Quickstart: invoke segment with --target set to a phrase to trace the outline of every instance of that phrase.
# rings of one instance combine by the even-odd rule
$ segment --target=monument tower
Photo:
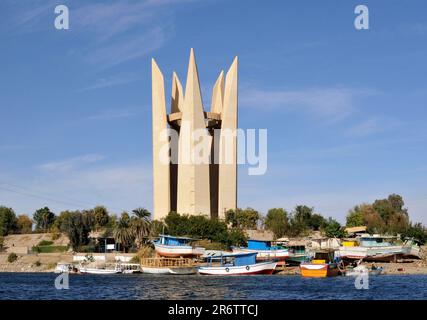
[[[236,57],[224,78],[224,71],[221,72],[213,88],[210,112],[204,110],[201,93],[198,72],[193,48],[190,54],[185,92],[176,73],[173,72],[170,114],[166,109],[164,78],[156,62],[152,58],[152,120],[153,164],[153,200],[154,218],[159,220],[167,215],[171,210],[183,214],[204,214],[213,217],[224,218],[225,212],[230,209],[236,209],[237,205],[237,113],[238,91],[237,76],[238,58]],[[168,130],[176,132],[178,138],[176,143],[164,134]],[[170,161],[164,161],[164,150],[169,150]],[[199,162],[191,161],[197,156],[207,160]]]

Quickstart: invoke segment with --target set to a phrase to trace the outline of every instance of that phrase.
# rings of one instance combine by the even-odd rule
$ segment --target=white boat
[[[142,272],[145,274],[170,274],[170,268],[166,267],[151,267],[143,266],[142,268]]]
[[[54,273],[77,273],[78,271],[76,267],[71,263],[57,263],[57,264],[54,270]]]
[[[141,264],[127,263],[121,263],[120,265],[123,274],[133,274],[142,273],[142,269],[140,265]]]
[[[184,237],[177,237],[166,235],[160,235],[160,239],[154,243],[155,249],[158,256],[165,257],[197,257],[201,256],[205,253],[205,249],[201,247],[194,247],[189,243],[195,239]]]
[[[90,268],[82,266],[78,268],[80,273],[83,274],[96,274],[103,275],[112,274],[116,274],[123,273],[123,270],[119,264],[116,264],[114,268],[113,269],[103,268]]]
[[[193,267],[176,267],[178,268],[170,267],[149,267],[143,266],[142,269],[143,273],[150,274],[161,274],[182,275],[190,275],[195,274],[197,273],[197,269]]]
[[[364,235],[359,240],[360,246],[341,246],[339,249],[339,255],[342,259],[351,260],[360,260],[360,259],[376,261],[391,261],[395,260],[397,256],[402,256],[405,252],[404,246],[400,245],[394,245],[387,240],[391,237],[384,237],[377,235],[372,236],[368,235]]]
[[[199,267],[198,270],[199,274],[204,275],[245,275],[268,274],[272,274],[276,268],[277,262],[271,261],[256,263],[256,253],[246,253],[242,254],[234,254],[226,255],[218,257],[208,257],[208,265]],[[219,259],[219,265],[215,266],[211,263]]]

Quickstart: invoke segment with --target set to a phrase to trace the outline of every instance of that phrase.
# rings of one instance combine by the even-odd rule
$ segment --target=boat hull
[[[362,259],[368,261],[392,261],[396,259],[396,257],[402,256],[404,254],[404,250],[402,246],[397,246],[375,247],[364,247],[359,246],[355,247],[339,247],[339,254],[341,259],[350,260],[358,260]]]
[[[322,278],[338,276],[340,272],[336,265],[334,264],[321,264],[301,263],[300,268],[301,276],[305,277],[314,278]]]
[[[198,247],[194,248],[190,246],[175,246],[169,245],[155,244],[155,249],[158,256],[165,257],[175,258],[184,257],[182,258],[189,257],[195,257],[202,256],[205,252],[204,248],[202,248]]]
[[[118,274],[123,272],[121,270],[107,269],[85,268],[80,268],[79,271],[82,274],[97,274],[101,275],[114,274]]]
[[[259,261],[265,261],[278,260],[283,261],[287,258],[289,257],[289,252],[287,249],[271,250],[259,250],[244,248],[233,248],[233,253],[239,254],[244,253],[257,253],[256,260]]]
[[[257,264],[238,266],[232,266],[226,267],[228,266],[208,267],[199,267],[198,270],[199,274],[204,275],[215,275],[219,276],[240,275],[252,275],[267,274],[271,275],[274,271],[278,262],[274,262],[268,261],[270,262],[255,263]]]

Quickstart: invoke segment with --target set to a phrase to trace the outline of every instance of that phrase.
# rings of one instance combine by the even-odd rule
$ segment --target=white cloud
[[[113,119],[126,118],[133,117],[138,115],[142,109],[142,107],[140,108],[132,108],[115,110],[113,109],[104,110],[96,114],[87,117],[87,120],[106,120]]]
[[[157,0],[135,1],[126,0],[113,2],[97,1],[90,2],[86,1],[49,0],[49,2],[37,0],[20,4],[11,1],[7,2],[8,18],[4,21],[0,21],[3,30],[16,33],[31,33],[53,29],[54,13],[55,6],[59,4],[69,4],[70,14],[70,29],[73,35],[79,34],[80,43],[77,49],[68,50],[69,52],[78,55],[82,53],[87,62],[105,67],[110,67],[145,55],[161,47],[173,33],[173,8],[188,2],[195,2],[196,0],[177,1],[171,0]]]
[[[110,87],[122,85],[134,82],[140,79],[140,75],[133,73],[125,73],[121,74],[116,74],[116,75],[99,78],[95,83],[89,86],[85,87],[78,91],[89,91],[99,89],[108,88]]]
[[[43,164],[39,165],[38,168],[45,172],[58,173],[66,173],[71,171],[81,166],[82,165],[97,162],[104,159],[105,156],[97,154],[89,154],[67,159],[65,160],[54,162],[50,162]]]
[[[362,137],[370,135],[387,131],[393,130],[403,125],[403,122],[395,119],[384,117],[372,117],[354,126],[349,128],[346,132],[347,136],[358,137]]]
[[[151,28],[151,29],[136,36],[130,36],[124,37],[117,41],[112,42],[105,45],[98,46],[95,48],[87,51],[86,61],[92,64],[98,64],[104,67],[111,67],[133,59],[139,58],[148,54],[160,48],[166,41],[171,32],[166,30],[166,27],[160,26],[156,26]]]
[[[241,94],[241,98],[239,102],[242,107],[251,107],[264,110],[273,109],[276,111],[279,109],[291,112],[302,112],[310,116],[321,118],[327,121],[337,121],[346,118],[355,111],[355,99],[375,94],[373,90],[362,90],[343,88],[315,88],[296,90],[266,90],[244,87]]]

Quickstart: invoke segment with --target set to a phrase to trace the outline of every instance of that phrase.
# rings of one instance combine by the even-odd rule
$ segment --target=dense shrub
[[[165,219],[165,233],[176,236],[186,236],[198,239],[207,239],[212,241],[221,243],[227,246],[237,245],[244,245],[247,239],[243,231],[238,228],[228,229],[227,225],[225,222],[215,219],[211,219],[202,215],[193,216],[185,215],[181,215],[175,212],[171,212]]]
[[[7,260],[10,264],[11,263],[15,262],[18,258],[18,256],[14,253],[13,252],[9,254]]]

